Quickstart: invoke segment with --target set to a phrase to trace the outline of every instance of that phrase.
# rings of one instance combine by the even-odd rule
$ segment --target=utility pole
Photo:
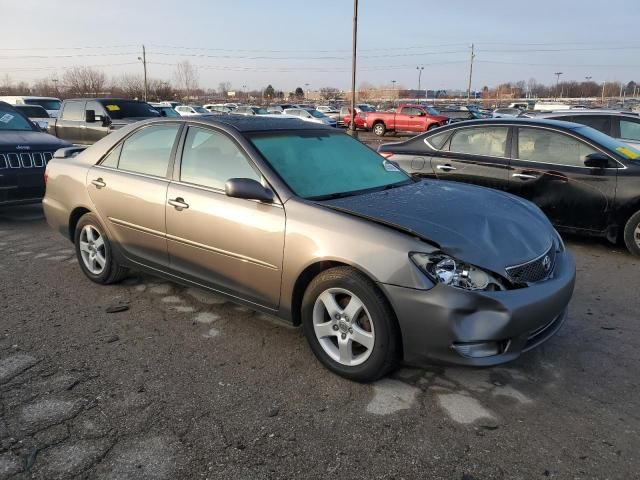
[[[562,72],[555,72],[554,75],[556,75],[557,79],[556,84],[556,99],[558,98],[558,94],[559,80],[560,76],[564,73]]]
[[[393,80],[391,81],[393,86],[392,91],[392,96],[395,101],[397,99],[395,86],[396,82],[396,80]]]
[[[469,73],[469,77],[467,94],[467,98],[468,102],[470,101],[471,89],[472,82],[473,64],[474,59],[475,55],[474,50],[474,45],[472,42],[471,47],[470,68]]]
[[[356,70],[357,48],[357,28],[358,6],[358,0],[354,0],[353,22],[352,41],[352,81],[351,90],[352,88],[351,97],[351,115],[349,129],[348,133],[355,138],[357,138],[357,132],[355,124],[355,117],[356,113],[355,109],[356,103]]]
[[[142,45],[142,57],[138,57],[138,60],[142,61],[143,65],[144,77],[144,101],[146,102],[148,98],[148,89],[147,74],[146,53],[145,47],[146,46]]]
[[[605,91],[606,81],[603,81],[602,92],[602,98],[601,102],[604,107],[605,94]]]
[[[422,72],[424,69],[424,67],[417,66],[416,68],[418,72],[418,89],[417,93],[418,103],[420,103],[420,96],[419,98],[421,87],[421,76]],[[425,91],[425,100],[427,100],[427,95]]]

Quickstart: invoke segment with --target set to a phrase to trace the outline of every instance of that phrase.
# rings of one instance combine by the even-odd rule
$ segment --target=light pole
[[[563,72],[555,72],[554,75],[556,75],[557,79],[556,84],[556,100],[558,97],[558,93],[559,79]]]
[[[357,133],[355,123],[355,118],[356,110],[355,112],[356,98],[356,69],[357,47],[357,28],[358,6],[358,0],[354,0],[352,40],[352,69],[351,102],[351,115],[348,133],[357,139]]]
[[[586,76],[584,77],[587,82],[591,81],[592,77],[593,76]],[[583,92],[583,97],[587,98],[586,97],[586,95],[584,91]]]
[[[310,84],[308,83],[303,84],[305,85],[305,89],[306,91],[305,95],[305,99],[308,99],[310,90],[309,89]]]
[[[396,84],[396,80],[392,80],[392,96],[395,101],[396,99],[396,90],[395,86]]]
[[[147,101],[148,93],[147,72],[146,55],[146,53],[145,47],[143,44],[142,47],[142,57],[138,57],[138,61],[142,61],[143,65],[144,77],[144,99],[145,103]]]
[[[424,69],[424,67],[417,66],[416,69],[418,72],[418,89],[417,93],[418,103],[420,103],[420,96],[419,98],[421,87],[421,76],[422,72]],[[425,96],[425,101],[426,99],[426,94]]]
[[[248,101],[248,96],[246,92],[247,85],[242,85],[243,91],[243,95],[245,99],[245,101]]]

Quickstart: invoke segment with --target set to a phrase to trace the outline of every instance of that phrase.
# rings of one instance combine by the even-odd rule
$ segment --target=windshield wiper
[[[356,195],[359,193],[357,192],[337,192],[339,193],[334,193],[330,194],[311,197],[308,197],[308,200],[321,201],[325,200],[329,200],[343,198]]]

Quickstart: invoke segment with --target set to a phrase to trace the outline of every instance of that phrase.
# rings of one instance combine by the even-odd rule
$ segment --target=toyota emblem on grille
[[[549,271],[551,267],[551,259],[548,254],[543,258],[542,263],[542,265],[545,271]]]

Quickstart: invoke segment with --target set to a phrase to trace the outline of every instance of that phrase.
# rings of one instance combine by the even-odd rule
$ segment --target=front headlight
[[[469,290],[499,291],[506,289],[504,283],[500,278],[493,274],[473,265],[457,260],[449,256],[439,252],[428,254],[415,252],[410,254],[411,259],[430,279],[436,283],[442,283],[454,287]]]
[[[557,238],[558,246],[558,250],[559,252],[563,252],[565,250],[565,246],[563,240],[557,230],[554,229],[555,234]]]

